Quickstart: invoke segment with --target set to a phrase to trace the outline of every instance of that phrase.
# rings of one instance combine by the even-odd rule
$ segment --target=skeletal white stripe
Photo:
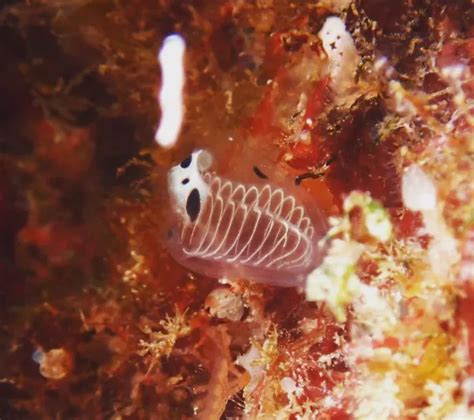
[[[259,223],[261,216],[261,212],[257,210],[257,221],[254,223],[253,230],[247,241],[243,247],[242,246],[239,252],[232,258],[227,261],[232,262],[233,262],[238,260],[247,248],[248,248],[252,241]],[[244,262],[244,259],[241,259],[242,262]]]
[[[264,235],[260,244],[254,252],[244,261],[242,262],[249,262],[255,257],[256,257],[263,247],[270,234],[274,224],[274,220],[272,218],[266,228]]]
[[[266,259],[270,259],[270,261],[266,262],[264,265],[265,267],[269,267],[272,261],[270,258],[273,253],[274,252],[278,249],[280,245],[284,246],[286,244],[288,231],[288,226],[284,223],[281,227],[280,232],[282,228],[284,231],[279,239],[277,236],[278,240],[271,250],[266,253],[262,258],[257,261],[257,265],[263,264]]]
[[[272,260],[269,266],[271,266],[278,262],[279,261],[283,260],[288,257],[292,255],[297,249],[301,241],[302,235],[296,235],[297,239],[297,241],[293,248],[289,250],[284,254]],[[289,227],[289,229],[292,229],[292,227]]]
[[[207,202],[202,203],[201,212],[195,222],[184,226],[182,234],[185,244],[185,252],[188,256],[271,269],[296,269],[304,267],[311,263],[313,227],[303,208],[297,204],[293,196],[285,194],[281,188],[273,189],[268,184],[260,188],[230,182],[206,173],[204,179],[210,186]]]
[[[224,245],[227,239],[229,233],[232,226],[232,221],[234,217],[235,213],[235,204],[231,201],[229,200],[226,204],[226,206],[223,212],[223,218],[226,213],[229,207],[230,208],[231,208],[232,215],[229,219],[228,225],[224,235],[221,241],[215,249],[206,256],[210,257],[216,255],[221,249]],[[217,230],[216,228],[216,234],[217,232],[218,228]]]

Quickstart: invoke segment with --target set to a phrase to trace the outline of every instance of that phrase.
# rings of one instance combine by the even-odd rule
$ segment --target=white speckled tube
[[[185,43],[182,37],[176,33],[165,38],[159,53],[158,58],[161,67],[162,83],[159,95],[159,101],[161,109],[161,119],[155,135],[156,142],[162,147],[169,148],[175,145],[181,128],[184,113],[183,94],[183,89],[185,80],[184,69],[184,63]]]

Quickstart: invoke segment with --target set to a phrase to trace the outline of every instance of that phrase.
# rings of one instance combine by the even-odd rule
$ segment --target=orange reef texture
[[[38,418],[184,419],[188,418],[307,419],[457,419],[474,417],[474,80],[474,9],[470,0],[444,1],[322,0],[318,2],[195,0],[183,1],[113,0],[12,0],[0,5],[0,373],[0,415],[1,419]],[[214,154],[220,174],[253,180],[253,165],[275,180],[298,183],[330,216],[326,259],[308,278],[305,290],[287,289],[249,283],[244,279],[211,279],[185,270],[172,260],[161,242],[170,210],[166,188],[166,171],[194,148],[207,148]],[[152,140],[160,114],[155,97],[161,81],[156,55],[164,36],[177,31],[186,39],[186,118],[177,148],[162,151]]]

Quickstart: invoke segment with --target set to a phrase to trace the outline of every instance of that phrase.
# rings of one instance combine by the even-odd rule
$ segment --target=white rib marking
[[[312,239],[314,228],[303,207],[297,204],[293,196],[285,194],[281,187],[273,190],[268,184],[260,188],[234,183],[206,173],[204,178],[210,185],[208,198],[205,203],[201,203],[201,212],[194,223],[187,223],[183,228],[182,235],[184,251],[188,256],[269,269],[300,270],[309,265],[312,254]]]

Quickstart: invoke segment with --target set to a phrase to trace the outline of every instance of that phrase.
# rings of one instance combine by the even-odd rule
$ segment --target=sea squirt
[[[179,164],[171,168],[168,175],[168,187],[173,209],[172,225],[168,232],[168,246],[173,257],[182,265],[191,270],[211,277],[244,278],[254,281],[277,286],[302,286],[308,273],[312,271],[321,259],[322,250],[318,246],[318,241],[325,234],[327,227],[325,218],[314,202],[311,208],[313,218],[289,190],[259,179],[253,184],[245,184],[223,178],[211,171],[212,155],[204,150],[196,150]]]

